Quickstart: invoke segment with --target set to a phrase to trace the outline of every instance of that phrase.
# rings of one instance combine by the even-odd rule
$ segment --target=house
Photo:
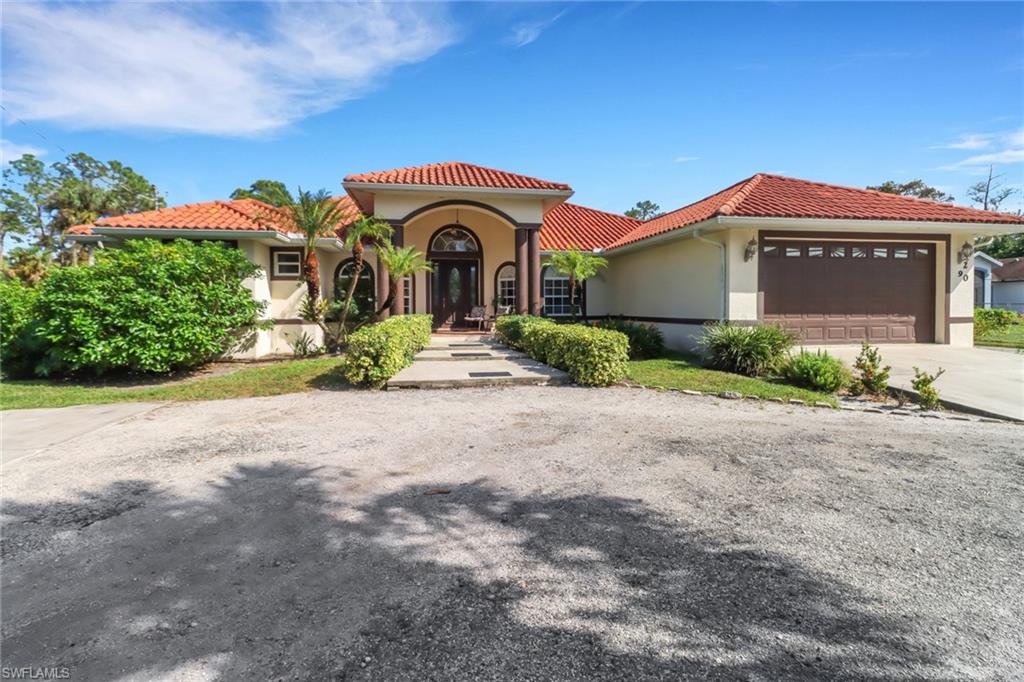
[[[1024,257],[1002,258],[1002,264],[992,270],[992,307],[1011,310],[1024,315]]]
[[[704,199],[644,222],[568,202],[574,190],[568,185],[459,161],[346,176],[343,182],[347,223],[365,213],[387,221],[394,227],[394,243],[419,248],[434,265],[433,273],[420,273],[405,284],[390,313],[431,313],[437,326],[459,326],[472,306],[512,305],[516,311],[560,317],[570,314],[568,280],[544,264],[547,253],[570,248],[594,250],[609,259],[609,268],[585,285],[584,302],[587,316],[620,316],[658,325],[672,348],[693,348],[706,321],[727,320],[740,324],[779,322],[810,343],[929,342],[968,346],[973,343],[973,244],[976,237],[1021,231],[1024,218],[923,200],[760,173]],[[300,278],[303,249],[301,237],[289,233],[273,208],[252,200],[207,202],[103,219],[70,229],[70,238],[93,247],[141,237],[225,240],[264,268],[264,276],[249,283],[255,297],[265,301],[274,324],[246,354],[252,356],[289,352],[291,342],[302,332],[317,333],[297,316],[304,290]],[[335,236],[318,244],[325,296],[336,296],[352,277],[352,258]],[[383,299],[388,278],[371,252],[356,290],[366,306]]]
[[[974,258],[974,307],[987,308],[992,307],[992,269],[1002,266],[1002,262],[981,251],[976,251]]]

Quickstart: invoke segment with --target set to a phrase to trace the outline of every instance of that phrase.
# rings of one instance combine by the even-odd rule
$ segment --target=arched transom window
[[[443,252],[479,252],[479,246],[475,238],[467,231],[458,227],[452,226],[437,234],[430,247],[430,251]]]
[[[516,287],[515,289],[516,277],[515,266],[512,264],[506,264],[498,270],[497,277],[497,287],[496,292],[498,300],[498,305],[502,306],[515,307],[516,303]]]

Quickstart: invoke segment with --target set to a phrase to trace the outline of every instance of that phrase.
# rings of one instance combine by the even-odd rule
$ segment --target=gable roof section
[[[550,251],[574,248],[584,250],[603,248],[628,234],[640,225],[641,221],[626,216],[593,209],[570,203],[562,203],[549,211],[544,215],[542,228],[540,232],[540,246],[542,250]]]
[[[277,231],[283,234],[290,234],[288,221],[280,209],[255,199],[240,199],[236,200],[204,202],[98,219],[92,224],[73,226],[66,231],[73,235],[94,235],[93,227],[137,229],[167,229],[257,232]],[[334,198],[344,206],[344,219],[342,227],[355,221],[360,215],[359,209],[348,195]]]
[[[351,175],[344,177],[344,183],[356,183],[486,188],[513,190],[540,190],[572,192],[569,185],[457,161],[452,161],[425,165]]]
[[[1024,257],[1002,258],[1003,266],[992,269],[992,277],[993,281],[1001,281],[1005,282],[1018,281],[1024,281]]]
[[[720,216],[827,219],[843,219],[1005,224],[1024,224],[1024,217],[957,206],[939,202],[767,174],[757,174],[704,199],[643,223],[631,233],[611,244],[608,248],[616,248]]]

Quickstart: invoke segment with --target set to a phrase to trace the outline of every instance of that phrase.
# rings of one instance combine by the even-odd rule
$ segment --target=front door
[[[432,309],[435,328],[446,326],[456,327],[464,325],[464,316],[468,315],[472,306],[477,305],[478,271],[478,263],[474,260],[453,260],[451,261],[435,261],[432,285]]]

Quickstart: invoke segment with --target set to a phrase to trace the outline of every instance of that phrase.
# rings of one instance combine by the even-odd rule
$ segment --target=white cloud
[[[991,134],[963,134],[956,141],[944,144],[935,145],[931,148],[940,149],[975,150],[984,149],[990,147],[993,141],[995,136]]]
[[[0,139],[0,166],[4,165],[26,154],[31,154],[38,157],[45,155],[46,151],[31,145],[16,143],[6,139]]]
[[[970,169],[984,166],[1005,164],[1024,163],[1024,148],[1019,149],[1008,149],[997,152],[977,155],[969,157],[955,163],[938,167],[942,170],[953,170]]]
[[[1024,129],[1020,129],[1009,133],[1006,136],[1006,140],[1007,144],[1013,147],[1024,147]]]
[[[536,21],[519,23],[512,28],[511,34],[507,37],[506,42],[511,45],[517,48],[523,47],[537,40],[543,32],[561,18],[568,10],[563,10],[557,14],[546,19]]]
[[[221,6],[186,3],[175,5],[137,3],[61,5],[4,3],[3,41],[13,55],[4,65],[4,101],[13,114],[25,120],[45,120],[76,128],[137,128],[239,136],[269,132],[367,93],[395,67],[425,60],[454,41],[454,34],[444,8],[433,5],[284,3],[267,6],[245,5],[248,20],[257,22],[250,32],[224,26]]]
[[[692,161],[699,160],[700,157],[690,156],[679,156],[674,159],[674,163],[683,163]]]

